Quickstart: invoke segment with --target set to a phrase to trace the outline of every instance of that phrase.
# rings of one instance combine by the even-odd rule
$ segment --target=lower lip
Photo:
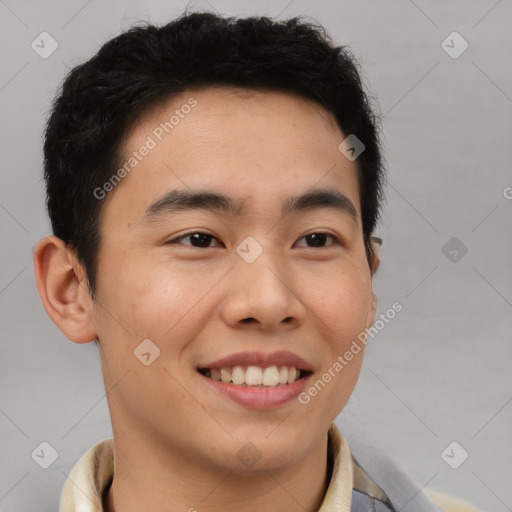
[[[304,391],[312,374],[308,374],[304,377],[290,384],[281,385],[274,387],[257,388],[214,380],[201,374],[198,374],[204,379],[217,391],[238,403],[244,406],[256,409],[272,409],[278,407],[294,400]]]

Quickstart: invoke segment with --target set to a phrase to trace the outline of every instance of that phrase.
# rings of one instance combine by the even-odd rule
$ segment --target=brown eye
[[[317,248],[321,248],[326,246],[327,239],[332,239],[335,244],[340,244],[339,240],[335,236],[328,233],[320,232],[316,232],[303,236],[300,240],[304,239],[309,241],[307,242],[311,243],[307,247]],[[333,245],[332,242],[331,244],[327,244],[327,246]]]
[[[188,240],[191,242],[182,244],[184,245],[190,245],[197,248],[209,248],[212,240],[218,240],[214,236],[207,233],[201,232],[193,232],[181,236],[167,242],[167,244],[181,244],[183,240]]]

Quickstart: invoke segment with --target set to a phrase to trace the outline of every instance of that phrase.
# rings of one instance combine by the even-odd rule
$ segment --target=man
[[[408,510],[391,486],[380,485],[379,471],[394,471],[404,495],[411,491],[407,479],[385,462],[373,469],[358,461],[333,423],[354,390],[362,363],[364,342],[350,358],[342,357],[374,322],[377,301],[371,279],[380,264],[372,231],[378,222],[384,177],[376,119],[361,85],[357,67],[346,48],[334,46],[321,27],[295,19],[280,23],[267,18],[227,19],[208,13],[193,13],[165,25],[134,28],[106,43],[91,60],[71,70],[55,103],[46,129],[44,150],[48,208],[54,235],[39,241],[34,256],[37,286],[47,313],[67,337],[76,343],[98,343],[114,436],[93,446],[76,465],[61,494],[61,512],[102,510],[107,512],[258,510],[301,511],[440,510],[419,489],[407,496]],[[431,494],[444,510],[475,510],[466,504]]]

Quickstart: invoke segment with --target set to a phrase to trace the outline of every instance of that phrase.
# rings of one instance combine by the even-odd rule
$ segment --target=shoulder
[[[374,446],[366,444],[355,433],[350,440],[350,453],[352,465],[353,489],[377,500],[384,504],[389,504],[390,509],[411,511],[464,512],[483,512],[464,500],[450,495],[428,489],[423,489],[400,465],[395,459],[384,453]],[[333,440],[338,440],[337,445],[333,443],[333,447],[341,445],[339,439],[345,440],[334,423],[330,430],[330,434]],[[332,450],[332,454],[336,455],[336,450]],[[346,449],[345,457],[349,453]]]
[[[481,510],[476,508],[465,500],[443,493],[431,490],[427,488],[423,491],[431,501],[432,501],[444,512],[482,512]]]

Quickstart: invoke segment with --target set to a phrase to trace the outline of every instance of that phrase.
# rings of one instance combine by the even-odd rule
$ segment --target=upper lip
[[[213,362],[199,366],[199,368],[205,369],[218,368],[217,369],[238,366],[257,366],[261,367],[278,366],[283,366],[294,367],[300,370],[308,371],[312,371],[311,365],[306,361],[300,357],[288,351],[279,351],[267,354],[262,352],[250,351],[244,351],[224,357]]]

